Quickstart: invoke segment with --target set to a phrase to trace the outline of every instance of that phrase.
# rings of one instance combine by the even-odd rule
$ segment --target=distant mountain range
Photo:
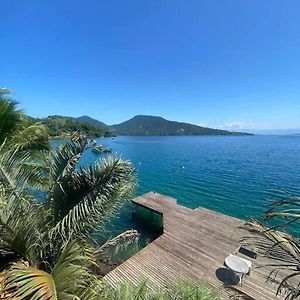
[[[138,115],[126,121],[119,124],[112,125],[110,126],[104,123],[87,116],[83,116],[78,118],[74,118],[75,120],[82,121],[94,126],[98,126],[106,128],[119,135],[249,135],[248,133],[242,132],[233,132],[225,130],[221,130],[198,126],[192,124],[174,121],[170,121],[158,116]]]
[[[245,132],[233,132],[225,130],[214,129],[186,123],[167,120],[161,117],[156,116],[138,115],[124,122],[110,126],[100,121],[87,116],[76,117],[68,117],[55,115],[40,119],[33,119],[36,121],[40,121],[48,127],[51,136],[61,136],[68,135],[75,131],[80,130],[86,131],[88,135],[93,135],[97,136],[108,135],[158,135],[162,136],[173,135],[253,135]]]
[[[77,130],[82,130],[91,136],[128,135],[160,135],[164,136],[169,135],[254,135],[289,135],[300,136],[300,129],[270,129],[260,130],[248,129],[233,131],[214,129],[177,121],[170,121],[158,116],[138,115],[130,119],[119,124],[109,125],[88,116],[72,117],[55,115],[44,118],[34,118],[28,117],[32,120],[41,122],[47,126],[51,136],[61,136],[68,135]]]
[[[255,129],[243,129],[243,131],[244,131],[255,134],[256,135],[300,135],[300,129]]]

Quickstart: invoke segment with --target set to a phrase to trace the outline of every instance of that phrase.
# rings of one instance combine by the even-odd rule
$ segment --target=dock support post
[[[132,221],[136,220],[135,219],[136,213],[136,204],[134,203],[132,203],[132,214],[131,218],[132,216]]]

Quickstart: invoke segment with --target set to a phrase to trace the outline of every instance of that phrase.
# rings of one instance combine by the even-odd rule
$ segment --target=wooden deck
[[[136,286],[141,280],[146,279],[149,287],[154,289],[164,286],[168,283],[176,281],[180,278],[186,278],[209,284],[217,290],[226,298],[238,293],[244,293],[244,299],[259,299],[263,300],[280,298],[275,296],[276,285],[265,281],[268,273],[265,268],[256,269],[254,268],[266,262],[261,256],[256,259],[246,258],[252,261],[252,268],[250,276],[246,276],[242,285],[225,285],[228,279],[228,272],[223,266],[225,257],[236,252],[240,245],[240,238],[247,233],[238,227],[244,223],[244,221],[201,208],[194,210],[178,205],[175,199],[152,192],[131,200],[134,205],[138,205],[162,214],[163,218],[163,234],[143,249],[116,268],[103,278],[113,286],[120,282],[126,282]]]

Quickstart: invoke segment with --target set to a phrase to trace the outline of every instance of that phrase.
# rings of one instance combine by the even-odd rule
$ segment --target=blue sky
[[[300,128],[300,1],[225,0],[214,1],[191,0],[187,1],[169,0],[112,0],[108,1],[92,0],[78,1],[74,0],[28,1],[1,0],[0,39],[1,43],[0,86],[13,89],[14,95],[28,114],[40,117],[55,114],[74,116],[88,115],[110,124],[121,122],[137,114],[159,115],[169,119],[222,128]]]

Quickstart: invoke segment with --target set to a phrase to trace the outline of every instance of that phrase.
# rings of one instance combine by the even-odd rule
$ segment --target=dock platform
[[[223,264],[226,256],[237,252],[241,244],[240,239],[249,233],[238,227],[246,222],[245,221],[218,213],[204,208],[191,209],[178,205],[175,199],[154,192],[150,192],[131,200],[133,204],[153,211],[162,214],[163,224],[163,233],[154,241],[110,272],[103,278],[114,288],[118,283],[123,282],[135,285],[145,279],[150,289],[160,288],[179,279],[189,279],[209,285],[220,293],[225,299],[238,294],[244,299],[256,299],[260,300],[277,299],[283,299],[275,296],[277,283],[267,282],[268,269],[256,267],[266,263],[266,258],[260,257],[253,259],[244,257],[252,262],[251,274],[244,277],[243,284],[230,285],[226,284],[227,271]]]

